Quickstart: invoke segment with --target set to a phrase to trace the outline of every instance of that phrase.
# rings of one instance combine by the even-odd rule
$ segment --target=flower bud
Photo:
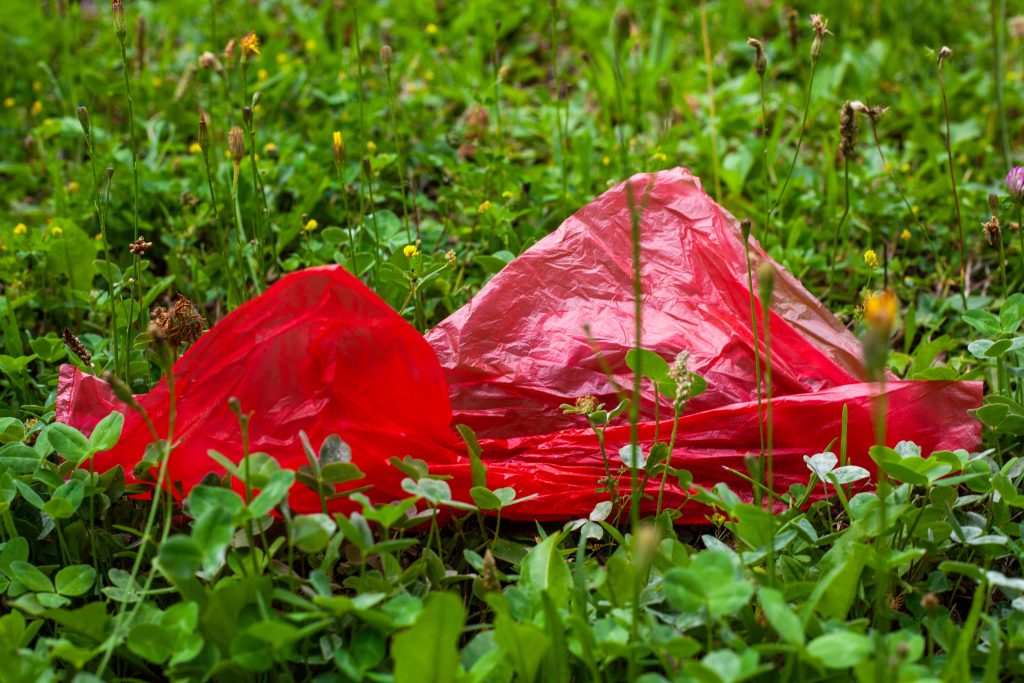
[[[251,127],[252,119],[252,107],[248,106],[244,106],[242,111],[243,115],[243,121],[246,127]]]
[[[232,158],[235,164],[240,163],[245,153],[244,135],[242,129],[234,125],[229,132],[229,150]]]
[[[335,163],[339,166],[343,164],[345,151],[344,150],[344,144],[341,132],[339,131],[334,131],[332,142],[332,152]]]
[[[85,106],[79,106],[77,109],[77,115],[84,134],[87,139],[90,137],[90,123],[88,111]]]
[[[121,39],[123,39],[127,32],[127,26],[124,9],[121,0],[112,0],[112,7],[113,21],[116,35]]]
[[[385,69],[389,69],[393,63],[393,51],[390,45],[385,44],[380,49],[379,55],[381,64],[383,65]]]
[[[198,134],[198,142],[204,154],[208,154],[210,138],[209,137],[209,131],[207,117],[205,113],[201,113],[199,117]]]
[[[741,229],[741,233],[745,242],[749,239],[752,229],[752,221],[748,216],[747,218],[743,218],[740,224]]]
[[[766,72],[766,59],[762,42],[754,38],[748,38],[747,44],[754,48],[755,52],[754,62],[755,70],[759,77],[763,78]]]
[[[758,268],[757,275],[760,297],[763,302],[768,302],[771,298],[774,290],[775,272],[770,263],[764,262]]]

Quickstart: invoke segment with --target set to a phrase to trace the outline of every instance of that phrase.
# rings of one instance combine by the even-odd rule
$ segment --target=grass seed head
[[[64,340],[69,349],[78,357],[82,360],[86,366],[93,367],[91,356],[87,349],[77,336],[76,336],[65,326],[62,335]]]
[[[767,62],[762,43],[761,41],[754,38],[748,38],[747,43],[749,45],[755,50],[754,65],[756,71],[759,77],[763,78],[766,72],[766,68]]]

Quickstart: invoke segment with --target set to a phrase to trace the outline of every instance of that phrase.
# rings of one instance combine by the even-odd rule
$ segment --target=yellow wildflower
[[[869,249],[864,252],[863,257],[865,264],[871,269],[877,268],[878,264],[878,258],[876,253],[873,249]]]
[[[438,27],[433,23],[428,23],[425,28],[426,33],[429,35],[435,35],[438,31]]]
[[[478,207],[478,213],[482,214],[487,212],[491,207],[491,202],[488,200],[484,200]]]
[[[606,156],[603,157],[602,162],[603,165],[606,166],[610,165],[611,161],[610,157],[606,155]]]
[[[512,201],[515,197],[514,193],[510,191],[505,191],[501,194],[503,198],[508,201]]]
[[[376,153],[377,149],[377,145],[371,140],[366,143],[366,148],[368,152],[372,154]]]
[[[43,85],[40,81],[36,80],[32,82],[32,90],[37,93],[41,91],[43,87]]]
[[[433,70],[432,70],[427,69],[424,73],[424,79],[429,82],[433,81],[435,78],[435,74]]]
[[[313,52],[317,49],[317,44],[315,40],[311,39],[307,39],[304,44],[305,50],[308,52]]]
[[[272,142],[269,142],[264,145],[263,150],[264,154],[267,154],[268,156],[272,156],[278,152],[278,149],[276,144]]]
[[[4,106],[7,108],[12,108],[15,106],[16,102],[14,98],[12,97],[8,97],[4,99]]]
[[[283,52],[277,54],[275,59],[278,64],[284,64],[288,59],[288,54]]]
[[[13,232],[16,235],[25,235],[27,232],[27,226],[23,223],[19,223],[14,227]]]
[[[900,235],[900,239],[904,241],[909,241],[912,237],[912,233],[907,229],[903,229]]]
[[[309,219],[303,227],[303,230],[307,232],[312,232],[318,228],[318,222],[314,219]]]
[[[260,42],[258,37],[253,31],[243,36],[240,43],[243,57],[247,58],[260,55]]]
[[[260,68],[257,72],[257,78],[262,81],[267,79],[269,76],[269,72],[264,68]]]
[[[870,328],[886,335],[895,322],[898,312],[898,301],[894,293],[890,289],[882,292],[868,296],[864,305],[864,318]]]
[[[652,158],[655,162],[662,163],[667,162],[667,155],[661,152],[656,152]]]
[[[904,173],[906,173],[910,171],[911,167],[909,163],[903,163],[900,167],[900,171]]]
[[[418,255],[420,252],[418,248],[413,244],[408,244],[403,249],[403,253],[407,258],[411,258]]]
[[[77,194],[80,190],[80,184],[76,181],[70,181],[65,188],[66,192],[70,194]]]
[[[41,113],[43,109],[43,105],[40,101],[36,100],[32,105],[30,111],[33,116],[37,116]]]
[[[152,77],[151,80],[151,84],[154,88],[158,88],[162,86],[163,82],[162,78],[158,77]]]
[[[197,142],[192,142],[189,147],[189,152],[194,155],[202,154],[202,146]]]
[[[63,231],[61,227],[59,226],[52,226],[50,229],[51,234],[55,237],[57,237],[61,235]]]

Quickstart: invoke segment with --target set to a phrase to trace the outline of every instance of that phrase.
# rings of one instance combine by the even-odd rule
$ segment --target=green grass
[[[547,2],[126,1],[125,63],[107,2],[0,2],[0,565],[0,681],[125,679],[387,681],[820,681],[1011,680],[1024,674],[1024,582],[1020,579],[1024,401],[1024,233],[1002,179],[1024,144],[1019,129],[1024,45],[1000,17],[1004,2],[824,1],[795,9],[795,34],[784,6],[762,1],[636,2],[617,21],[615,3]],[[455,510],[446,528],[410,529],[403,508],[450,507],[434,481],[411,469],[412,496],[397,507],[365,504],[361,514],[268,516],[296,476],[253,453],[234,475],[263,494],[248,502],[224,487],[200,486],[184,511],[169,501],[135,499],[120,470],[97,474],[73,467],[119,438],[116,416],[89,438],[53,422],[57,368],[66,361],[85,367],[60,336],[65,327],[80,338],[98,372],[109,371],[140,393],[154,384],[168,364],[145,331],[149,311],[183,293],[213,323],[285,273],[328,262],[354,270],[413,325],[424,331],[461,306],[504,265],[625,174],[687,165],[734,216],[750,218],[756,238],[852,329],[865,335],[864,296],[891,287],[902,304],[892,333],[869,341],[870,361],[911,379],[985,379],[985,451],[923,454],[908,446],[871,452],[884,475],[875,494],[832,487],[830,499],[801,505],[835,463],[815,455],[806,485],[786,491],[775,517],[719,487],[696,496],[709,506],[707,527],[672,527],[670,513],[614,527],[608,508],[564,527],[502,523],[475,510]],[[856,154],[840,157],[839,111],[846,100],[889,109],[875,121],[860,113]],[[329,481],[337,444],[312,444],[300,482]],[[260,55],[225,57],[224,44],[253,31],[263,41]],[[983,229],[996,192],[1003,248],[991,246]],[[826,15],[829,30],[812,65],[812,11]],[[763,92],[747,37],[764,40],[767,62]],[[942,64],[950,145],[936,57],[944,44],[955,53]],[[233,164],[227,136],[236,125],[245,148]],[[153,244],[141,257],[128,252],[137,235]],[[207,112],[209,140],[199,144],[199,111]],[[344,158],[331,150],[334,130],[344,138]],[[420,251],[415,271],[405,251],[411,244]],[[213,68],[199,66],[205,50],[217,57]],[[380,60],[385,43],[394,53],[388,69]],[[166,462],[166,442],[151,462]]]

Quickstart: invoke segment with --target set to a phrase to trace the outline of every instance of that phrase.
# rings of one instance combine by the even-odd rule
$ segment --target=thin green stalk
[[[556,119],[558,134],[559,156],[562,183],[561,202],[564,211],[568,195],[568,158],[566,149],[568,121],[568,109],[566,104],[565,117],[566,125],[563,129],[562,116],[562,92],[561,75],[559,69],[559,46],[557,29],[558,9],[557,0],[551,0],[551,22],[550,20],[552,55],[551,59],[556,105]]]
[[[780,204],[784,196],[793,173],[801,150],[806,130],[806,124],[809,112],[817,59],[812,56],[810,70],[805,97],[805,103],[796,147],[786,175],[778,194],[770,206],[766,215],[765,228],[770,234],[771,230],[771,215]]]
[[[661,480],[656,505],[656,516],[659,516],[662,510],[663,498],[663,494],[666,486],[668,469],[676,441],[680,417],[685,406],[685,402],[680,402],[679,407],[674,410],[673,428],[670,435],[668,455],[663,467]]]
[[[150,508],[147,519],[126,585],[130,588],[135,585],[147,545],[154,540],[151,535],[160,503],[169,460],[174,441],[174,426],[176,415],[176,400],[173,367],[168,365],[166,374],[169,400],[167,438],[161,441],[154,425],[146,410],[137,404],[129,405],[132,409],[137,411],[143,419],[155,443],[162,444],[161,459]],[[97,677],[102,678],[113,652],[136,614],[143,601],[145,588],[131,611],[125,619],[126,601],[120,602],[115,617],[111,635],[102,646],[104,653],[96,673]],[[165,541],[169,531],[171,515],[167,514],[157,547]],[[146,583],[151,583],[154,572],[150,572],[150,580]]]
[[[125,33],[118,32],[124,85],[128,111],[130,150],[132,158],[133,188],[133,242],[139,239],[139,199],[140,193],[138,159],[134,120],[134,104],[130,85],[129,66],[126,51]],[[143,328],[145,315],[142,304],[141,277],[141,262],[137,255],[134,260],[136,295],[139,302],[139,311],[138,330]],[[131,386],[130,369],[131,343],[131,329],[135,324],[134,313],[131,306],[128,324],[129,341],[126,350],[127,359],[125,376],[127,385]]]
[[[712,67],[712,58],[707,18],[707,5],[706,0],[702,0],[700,8],[701,31],[705,63],[707,95],[709,104],[710,134],[713,178],[715,187],[716,197],[721,197],[721,182],[720,159],[718,144],[718,124],[715,103],[715,92]]]
[[[945,47],[940,50],[937,73],[943,105],[945,124],[945,145],[955,211],[955,219],[957,225],[961,260],[960,262],[961,296],[964,311],[967,311],[966,255],[960,205],[958,194],[951,144],[950,119],[948,101],[942,75],[942,67],[944,60],[952,55],[952,51]]]
[[[228,277],[229,297],[237,285],[229,257],[227,246],[227,241],[216,195],[209,159],[208,151],[203,149],[204,166],[211,203],[213,207],[215,218],[215,231],[217,235],[222,257]],[[241,291],[244,291],[244,282],[241,290],[236,295],[236,299],[239,304],[243,298]]]
[[[1020,255],[1022,267],[1024,269],[1024,203],[1018,203],[1018,216],[1017,227],[1020,244]]]
[[[374,259],[373,263],[374,273],[374,289],[379,288],[380,282],[380,260],[382,255],[379,228],[373,190],[372,165],[368,158],[364,158],[363,163],[363,171],[367,188],[369,207],[373,224],[374,234]]]
[[[765,445],[765,431],[764,420],[762,364],[760,346],[760,336],[755,299],[753,274],[749,243],[749,235],[744,235],[744,247],[748,284],[749,300],[754,346],[756,394],[758,409],[759,443],[760,447],[759,462],[760,484],[764,484],[763,476],[765,471],[764,462],[766,452]],[[762,502],[762,497],[759,490],[755,492],[755,504],[760,506]]]
[[[407,242],[412,242],[412,234],[410,226],[407,196],[405,178],[406,161],[403,154],[396,117],[396,111],[390,65],[385,65],[386,82],[388,94],[390,122],[398,165],[399,182],[403,212],[403,222],[406,233]],[[419,228],[417,224],[417,238],[419,238]]]
[[[111,272],[113,264],[110,254],[109,243],[106,227],[106,216],[103,207],[99,178],[95,158],[95,150],[93,146],[91,132],[83,129],[93,179],[94,201],[94,206],[104,251],[104,258],[107,263],[107,273],[105,277],[108,287],[108,300],[109,300],[113,350],[112,365],[115,372],[119,372],[119,337],[117,329],[117,319],[113,280]],[[109,197],[109,181],[107,193]]]
[[[1004,98],[1004,62],[1003,55],[1005,46],[1006,0],[992,0],[991,7],[991,21],[993,60],[993,70],[995,90],[995,95],[1000,133],[1001,149],[1005,168],[1009,168],[1011,164],[1011,154]]]
[[[827,284],[828,289],[831,290],[834,275],[835,265],[838,253],[838,249],[842,227],[845,223],[850,211],[851,206],[850,197],[850,186],[849,159],[844,156],[844,210],[836,226],[832,246],[832,250],[829,261],[829,270]]]
[[[773,450],[773,399],[771,342],[770,319],[770,308],[774,279],[774,271],[770,271],[771,266],[767,266],[765,277],[761,276],[760,271],[762,313],[764,332],[765,354],[766,363],[764,378],[767,423],[765,433],[765,482],[769,493],[774,495]],[[770,539],[767,549],[767,558],[768,584],[771,588],[775,582],[775,570],[774,543],[776,531],[776,522],[774,514],[771,514],[771,532]],[[770,509],[774,510],[774,505],[770,505]]]

